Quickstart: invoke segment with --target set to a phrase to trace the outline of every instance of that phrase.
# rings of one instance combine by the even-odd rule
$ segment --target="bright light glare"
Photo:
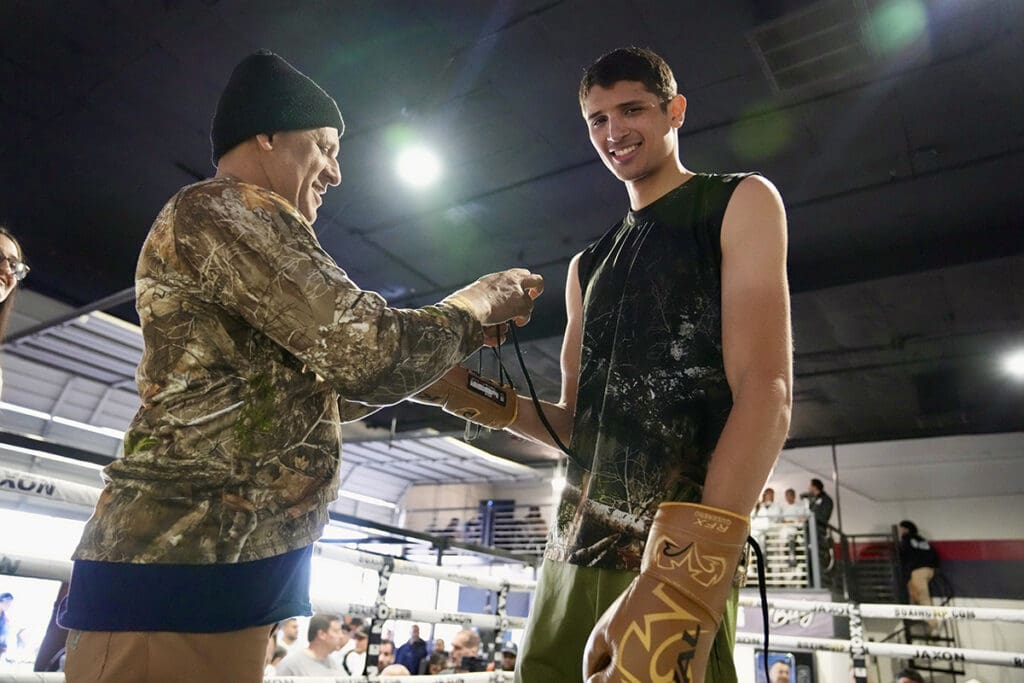
[[[434,184],[441,176],[441,166],[439,158],[431,151],[422,147],[412,147],[405,150],[398,156],[396,170],[399,177],[410,186],[418,188],[423,188]]]
[[[554,476],[551,481],[551,487],[553,492],[556,496],[560,494],[564,489],[566,485],[566,478],[563,476]]]
[[[1007,356],[1004,361],[1004,365],[1005,369],[1010,375],[1019,380],[1024,380],[1024,350],[1020,350],[1012,353]]]

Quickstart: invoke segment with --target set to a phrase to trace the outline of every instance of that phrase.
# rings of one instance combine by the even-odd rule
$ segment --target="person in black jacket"
[[[898,525],[898,531],[900,538],[900,561],[902,578],[907,588],[910,602],[917,605],[932,606],[932,601],[929,589],[929,583],[933,579],[939,560],[936,552],[925,538],[921,536],[915,523],[909,520],[901,520]],[[938,626],[938,622],[934,620],[929,621],[930,630],[934,632]]]
[[[822,480],[815,478],[810,481],[808,492],[809,496],[808,504],[810,511],[815,517],[818,529],[819,535],[826,533],[827,529],[833,510],[834,504],[832,498],[825,492]]]

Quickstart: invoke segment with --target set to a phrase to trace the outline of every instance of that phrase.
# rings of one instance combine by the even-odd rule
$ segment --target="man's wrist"
[[[469,298],[455,292],[444,299],[442,303],[448,303],[469,313],[472,317],[482,324],[483,320],[487,313],[481,310],[480,305]]]
[[[447,306],[454,310],[457,315],[464,315],[468,326],[468,334],[463,338],[462,351],[468,356],[482,346],[485,340],[484,327],[481,321],[469,300],[454,293],[439,302],[438,306]]]

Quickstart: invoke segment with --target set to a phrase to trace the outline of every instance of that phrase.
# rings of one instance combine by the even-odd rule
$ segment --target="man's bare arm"
[[[565,290],[567,321],[561,353],[561,371],[562,375],[561,396],[557,404],[541,400],[542,408],[547,419],[563,443],[568,446],[572,431],[579,377],[582,340],[582,296],[578,273],[579,253],[569,263]],[[543,445],[558,448],[540,419],[530,396],[519,395],[519,414],[508,430],[517,435]]]
[[[792,350],[789,297],[786,269],[786,218],[781,198],[770,181],[755,176],[743,180],[730,200],[722,225],[722,330],[725,371],[733,396],[733,407],[711,459],[701,503],[745,515],[752,509],[785,441],[789,428],[792,400]]]

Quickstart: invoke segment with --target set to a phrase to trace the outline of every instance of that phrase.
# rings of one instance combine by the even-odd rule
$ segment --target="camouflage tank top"
[[[669,500],[699,502],[708,463],[733,404],[724,369],[721,330],[720,226],[731,194],[745,175],[697,175],[640,211],[633,211],[581,254],[579,270],[583,302],[583,335],[579,385],[567,478],[546,555],[549,559],[592,567],[639,570],[646,534],[659,503]]]

